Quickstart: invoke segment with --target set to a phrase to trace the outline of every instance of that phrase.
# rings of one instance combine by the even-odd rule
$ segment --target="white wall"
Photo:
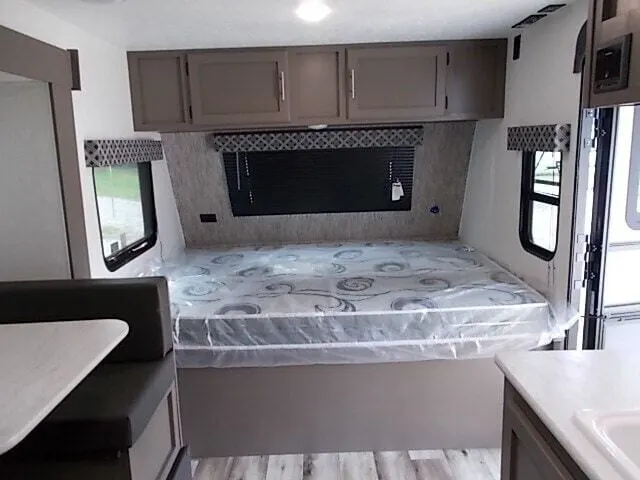
[[[48,85],[42,82],[30,81],[0,82],[0,281],[55,279],[71,278],[70,267],[55,145]]]
[[[513,42],[511,40],[508,58],[505,117],[501,120],[478,121],[472,154],[461,227],[461,239],[484,252],[554,300],[564,302],[567,294],[570,263],[571,225],[573,205],[573,188],[577,140],[581,76],[572,72],[577,34],[587,18],[588,1],[581,0],[542,20],[536,25],[522,31],[522,47],[520,60],[512,61]],[[506,151],[507,127],[515,126],[560,123],[572,124],[572,151],[563,157],[562,172],[560,224],[556,258],[549,264],[523,250],[519,238],[519,213],[521,170],[521,152]]]
[[[93,138],[129,138],[134,137],[127,72],[126,53],[122,48],[113,45],[22,0],[0,0],[0,24],[61,48],[74,48],[79,50],[82,91],[73,93],[73,99],[80,166],[83,180],[83,194],[92,277],[133,275],[147,262],[159,257],[161,251],[165,258],[182,248],[183,242],[180,224],[165,162],[154,162],[153,171],[157,213],[159,225],[159,242],[153,249],[113,274],[109,273],[104,265],[91,171],[84,166],[83,140]]]

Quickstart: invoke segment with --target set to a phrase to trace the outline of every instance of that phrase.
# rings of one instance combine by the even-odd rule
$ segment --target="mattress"
[[[563,327],[544,297],[480,253],[462,244],[408,241],[237,248],[221,250],[188,250],[175,262],[165,264],[153,273],[166,275],[169,282],[177,360],[181,368],[283,366],[290,365],[393,362],[493,356],[498,350],[538,348],[563,334]]]

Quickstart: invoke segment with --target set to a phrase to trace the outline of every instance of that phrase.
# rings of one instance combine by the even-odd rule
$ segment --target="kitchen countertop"
[[[12,448],[25,438],[128,334],[128,324],[119,320],[94,320],[62,322],[0,325],[0,455]]]
[[[576,411],[587,409],[612,411],[640,409],[640,354],[617,351],[542,351],[538,352],[509,352],[496,355],[496,362],[506,377],[591,480],[618,480],[623,478],[613,465],[577,426],[573,418]]]

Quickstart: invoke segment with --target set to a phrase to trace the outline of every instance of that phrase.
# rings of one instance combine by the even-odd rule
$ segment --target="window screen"
[[[93,167],[94,182],[105,264],[110,271],[114,271],[152,247],[157,240],[157,224],[152,183],[151,162],[117,166]]]
[[[524,151],[523,158],[521,193],[520,226],[520,239],[525,250],[547,261],[553,258],[556,250],[560,201],[561,161],[563,155],[559,152],[528,152]]]
[[[355,148],[345,149],[238,153],[224,153],[223,157],[233,215],[235,216],[386,211],[411,210],[414,147],[386,147],[382,148]]]

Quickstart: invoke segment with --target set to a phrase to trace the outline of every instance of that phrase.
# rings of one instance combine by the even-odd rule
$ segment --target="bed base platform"
[[[194,458],[258,455],[369,451],[394,451],[499,447],[501,434],[503,377],[491,358],[464,360],[436,360],[408,363],[294,366],[255,368],[187,368],[178,370],[182,420],[185,440]]]

